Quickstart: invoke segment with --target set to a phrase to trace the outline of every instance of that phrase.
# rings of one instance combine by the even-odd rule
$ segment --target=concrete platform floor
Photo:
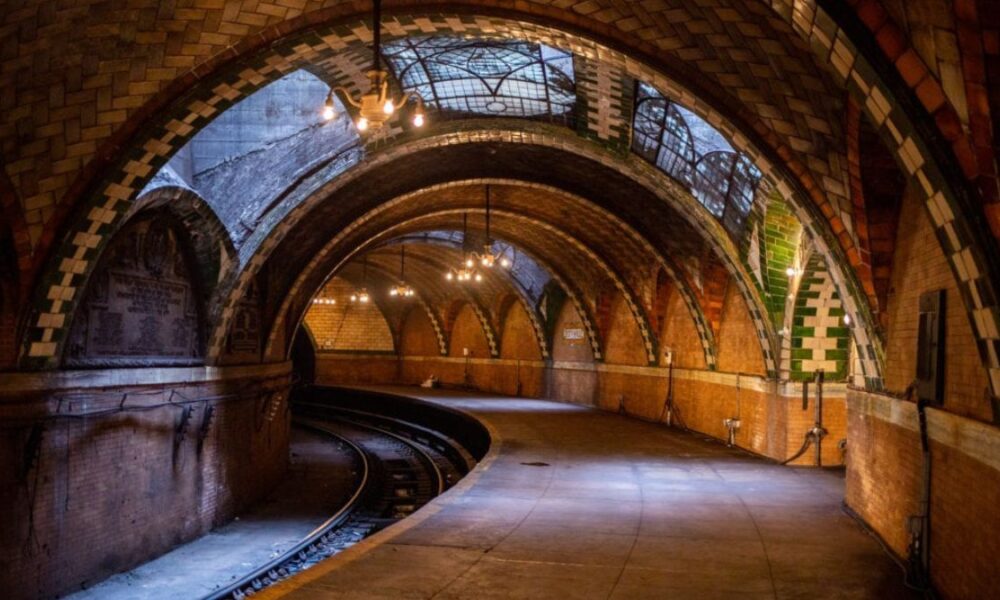
[[[414,515],[305,572],[260,594],[256,598],[331,599],[450,599],[529,598],[537,599],[744,598],[908,598],[898,567],[856,523],[840,511],[844,482],[840,473],[782,467],[666,427],[574,405],[415,388],[376,388],[467,411],[488,424],[495,443],[481,465],[457,486]]]
[[[263,501],[232,522],[130,571],[118,574],[83,591],[68,596],[68,600],[153,600],[198,599],[248,573],[294,545],[343,506],[352,490],[353,453],[328,436],[297,427],[292,427],[290,471],[281,485]]]

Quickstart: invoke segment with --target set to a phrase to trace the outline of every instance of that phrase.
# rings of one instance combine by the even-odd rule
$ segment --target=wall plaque
[[[70,366],[130,366],[200,364],[202,355],[196,291],[180,240],[165,216],[137,222],[126,227],[112,241],[90,282],[73,324],[67,349],[66,364]]]

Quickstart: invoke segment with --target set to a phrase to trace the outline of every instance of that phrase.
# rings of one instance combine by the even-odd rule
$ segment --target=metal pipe
[[[381,36],[381,0],[374,0],[373,5],[373,21],[372,26],[374,31],[373,48],[373,70],[380,71],[380,58]]]
[[[815,414],[814,421],[815,451],[815,460],[817,468],[822,466],[822,439],[826,433],[822,423],[823,415],[823,389],[825,374],[824,369],[820,369],[815,372],[816,392]]]

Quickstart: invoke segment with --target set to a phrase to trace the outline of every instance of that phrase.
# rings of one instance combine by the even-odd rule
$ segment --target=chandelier
[[[490,235],[490,221],[491,207],[490,184],[485,185],[485,232],[486,238],[482,253],[472,253],[472,258],[484,268],[492,268],[497,264],[504,268],[510,268],[510,260],[503,256],[503,252],[493,253],[493,241]]]
[[[411,99],[415,100],[417,106],[412,118],[413,127],[422,127],[425,122],[423,99],[418,93],[412,92],[404,93],[397,101],[391,98],[389,87],[390,73],[381,67],[381,0],[373,0],[373,65],[366,75],[369,81],[369,91],[361,96],[360,100],[356,100],[348,89],[341,86],[331,89],[328,93],[324,104],[323,117],[327,120],[332,120],[336,113],[333,100],[333,93],[338,92],[353,106],[358,109],[359,116],[355,124],[358,131],[363,132],[370,131],[375,132],[381,129],[393,116],[398,108],[402,107]]]
[[[367,281],[367,254],[363,258],[363,283],[362,287],[351,294],[350,301],[353,303],[367,304],[371,299],[366,287]]]
[[[409,285],[405,284],[405,246],[400,243],[400,270],[399,283],[391,287],[389,291],[390,296],[405,298],[414,296],[415,292]]]
[[[472,281],[478,283],[483,280],[482,274],[476,270],[476,261],[474,253],[465,257],[460,268],[451,268],[445,275],[446,281],[462,283]],[[463,214],[463,251],[467,237],[467,222],[468,218],[467,214]]]

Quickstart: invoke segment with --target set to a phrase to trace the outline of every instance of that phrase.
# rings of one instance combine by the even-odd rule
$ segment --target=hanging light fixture
[[[390,296],[395,297],[406,298],[414,296],[415,292],[410,286],[405,283],[405,245],[400,244],[400,270],[399,283],[391,287],[389,291]]]
[[[495,264],[505,268],[509,268],[511,264],[508,258],[501,252],[493,253],[493,241],[490,234],[491,204],[490,184],[485,185],[485,228],[486,238],[482,253],[472,253],[472,259],[484,268],[493,268]]]
[[[448,271],[445,276],[446,280],[453,282],[462,283],[470,281],[481,282],[483,278],[481,274],[475,268],[477,263],[474,254],[466,254],[459,269],[453,268]],[[463,213],[463,255],[466,249],[468,215]]]
[[[312,303],[318,305],[336,305],[336,299],[331,297],[327,297],[317,296],[312,299]]]
[[[367,304],[370,300],[370,296],[367,290],[367,254],[363,258],[363,286],[350,295],[350,301],[353,303]]]
[[[381,67],[381,0],[373,0],[373,61],[372,68],[366,74],[370,84],[369,91],[361,96],[360,100],[355,100],[350,91],[343,87],[332,88],[328,94],[323,109],[323,117],[327,120],[333,119],[335,115],[333,100],[333,94],[336,90],[353,106],[359,109],[359,116],[354,125],[361,132],[380,130],[393,116],[399,107],[403,106],[411,99],[415,100],[416,108],[412,118],[413,127],[423,127],[425,120],[423,98],[415,92],[408,92],[397,100],[391,99],[389,87],[390,73]]]

